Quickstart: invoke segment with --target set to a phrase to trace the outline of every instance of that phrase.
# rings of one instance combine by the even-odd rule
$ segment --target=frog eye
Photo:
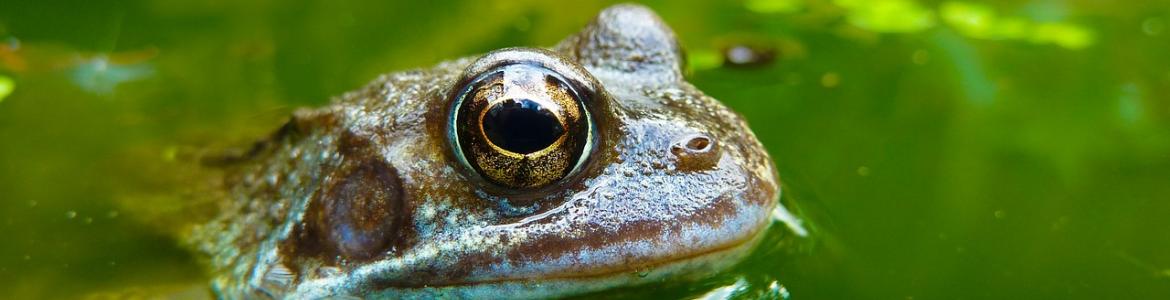
[[[579,168],[590,151],[594,127],[579,87],[559,73],[534,63],[514,62],[496,66],[479,73],[469,81],[454,95],[448,132],[456,157],[480,177],[496,185],[513,189],[530,189],[543,187],[565,178]]]

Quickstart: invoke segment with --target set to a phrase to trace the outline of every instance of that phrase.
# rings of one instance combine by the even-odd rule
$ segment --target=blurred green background
[[[774,231],[765,247],[733,271],[699,283],[664,283],[665,289],[634,289],[607,295],[692,296],[723,293],[746,298],[789,295],[794,299],[978,299],[995,298],[1170,299],[1170,3],[1163,0],[1105,1],[744,0],[715,2],[669,1],[648,2],[675,30],[689,54],[689,81],[745,115],[779,167],[787,201],[797,204],[814,229],[813,240],[789,244]],[[157,179],[177,149],[244,145],[276,128],[296,107],[324,105],[334,95],[359,87],[381,73],[418,67],[508,46],[551,45],[579,29],[609,3],[521,1],[450,1],[430,3],[383,1],[161,1],[4,1],[0,2],[0,260],[0,295],[4,298],[62,298],[164,294],[200,297],[203,276],[194,258],[159,230],[139,221],[118,202],[183,190],[183,184]],[[772,56],[750,65],[726,63],[725,50],[738,48]]]

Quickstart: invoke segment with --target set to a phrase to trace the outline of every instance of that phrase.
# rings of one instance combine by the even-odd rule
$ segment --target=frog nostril
[[[703,136],[695,136],[689,139],[685,145],[687,150],[695,152],[705,152],[710,150],[711,146],[711,141],[709,137]]]
[[[692,171],[706,169],[713,167],[718,160],[719,156],[719,152],[715,140],[707,135],[701,134],[688,134],[676,140],[671,146],[671,152],[678,160],[677,168],[686,171]]]

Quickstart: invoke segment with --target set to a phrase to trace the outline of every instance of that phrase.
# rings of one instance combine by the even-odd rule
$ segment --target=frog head
[[[329,107],[298,112],[280,136],[258,156],[235,168],[231,186],[236,203],[194,235],[212,255],[216,290],[223,294],[310,298],[338,296],[520,298],[562,296],[675,278],[708,276],[737,262],[763,235],[780,192],[773,163],[742,117],[683,80],[684,55],[674,34],[649,8],[620,4],[602,11],[593,23],[551,48],[510,48],[439,64],[434,68],[387,74],[362,89],[339,96]]]

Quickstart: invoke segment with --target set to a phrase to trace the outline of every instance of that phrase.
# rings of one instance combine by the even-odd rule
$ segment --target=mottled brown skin
[[[770,159],[741,118],[682,79],[682,52],[671,30],[647,8],[621,4],[601,12],[596,21],[550,50],[515,48],[442,63],[432,68],[384,75],[362,89],[342,95],[326,108],[298,111],[288,125],[249,154],[223,164],[225,193],[219,216],[190,232],[190,243],[209,255],[214,289],[223,298],[311,298],[353,296],[372,298],[537,298],[561,296],[675,278],[699,278],[729,267],[757,242],[768,225],[780,191]],[[452,102],[461,88],[484,70],[516,62],[534,64],[560,74],[580,88],[593,125],[592,148],[568,175],[544,186],[515,188],[492,182],[460,160],[450,135],[451,119]]]

